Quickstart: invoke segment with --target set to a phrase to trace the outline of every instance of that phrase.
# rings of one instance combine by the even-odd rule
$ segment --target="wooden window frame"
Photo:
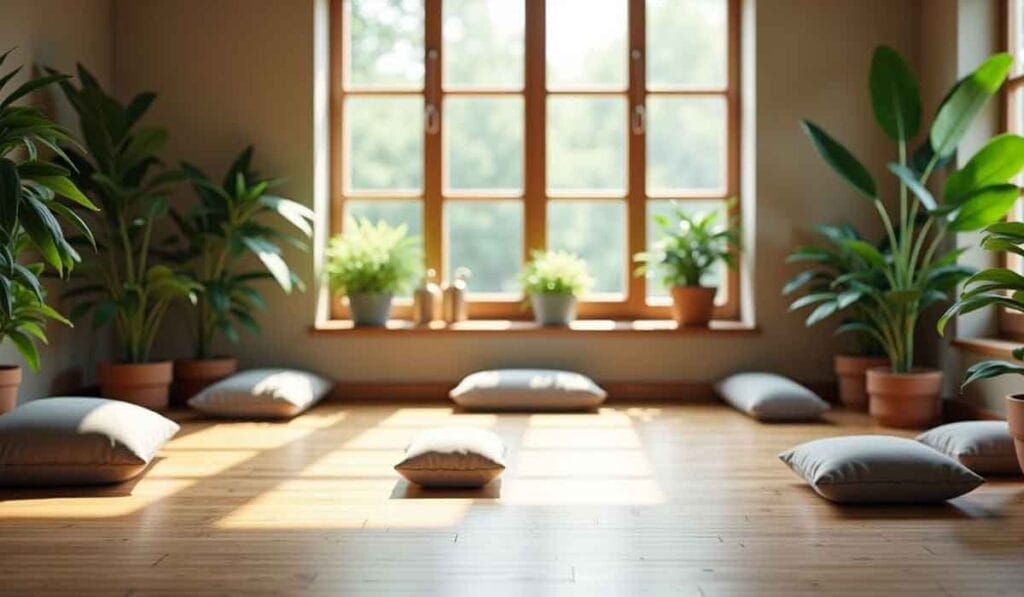
[[[632,255],[646,249],[647,201],[667,198],[688,201],[737,199],[728,206],[729,216],[740,220],[741,167],[740,41],[742,0],[727,0],[727,80],[724,87],[648,89],[646,82],[646,0],[628,0],[628,88],[618,91],[590,89],[548,90],[545,80],[546,4],[543,0],[522,0],[525,4],[524,88],[520,90],[469,89],[447,90],[442,86],[443,53],[442,32],[442,0],[424,0],[425,16],[424,43],[424,85],[422,90],[368,89],[354,90],[344,87],[345,55],[344,0],[330,0],[330,204],[329,231],[332,236],[343,231],[345,199],[404,198],[393,192],[346,194],[343,107],[346,96],[403,95],[422,96],[426,110],[434,109],[435,127],[424,126],[422,192],[408,196],[422,201],[425,266],[446,278],[451,276],[445,269],[444,201],[468,199],[460,193],[445,194],[443,154],[443,104],[445,96],[520,95],[524,98],[524,166],[522,195],[473,193],[472,199],[483,201],[514,198],[522,201],[524,212],[524,263],[532,250],[546,247],[546,206],[548,200],[625,200],[627,218],[625,268],[627,279],[625,294],[611,298],[596,296],[580,301],[578,312],[582,319],[648,320],[670,318],[669,301],[648,301],[645,279],[632,276]],[[627,188],[624,196],[580,195],[569,196],[548,192],[546,180],[546,106],[549,95],[617,95],[627,98]],[[635,114],[645,115],[647,96],[724,97],[726,104],[725,188],[717,192],[698,191],[648,196],[646,186],[646,127],[631,126]],[[471,319],[522,319],[530,317],[521,307],[522,296],[469,295],[468,312]],[[742,259],[737,268],[727,269],[723,301],[715,307],[714,319],[740,320],[740,287]],[[343,298],[331,297],[330,319],[345,320],[350,316]],[[411,318],[411,304],[397,300],[391,316],[397,319]]]
[[[1024,67],[1018,66],[1019,74],[1012,75],[1005,84],[1002,97],[1003,105],[1003,118],[1002,129],[1019,134],[1024,134],[1024,130],[1016,124],[1022,121],[1018,113],[1019,105],[1017,99],[1019,95],[1024,95]],[[1019,31],[1020,12],[1024,10],[1024,0],[1008,0],[1004,3],[1003,24],[1003,47],[1015,57],[1015,64],[1024,59],[1018,52],[1021,45],[1019,41],[1024,35],[1024,31]],[[1017,339],[1024,339],[1024,314],[1006,309],[999,309],[998,323],[1001,336]],[[1004,252],[1001,262],[1003,266],[1019,271],[1024,267],[1024,262],[1018,257]],[[1011,217],[1019,219],[1021,215],[1016,209]]]

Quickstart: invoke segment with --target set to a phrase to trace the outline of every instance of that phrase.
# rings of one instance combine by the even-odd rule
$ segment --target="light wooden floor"
[[[819,499],[774,456],[792,444],[827,435],[881,432],[864,415],[838,414],[819,425],[761,425],[718,405],[616,406],[588,415],[458,415],[441,406],[326,405],[288,424],[188,422],[142,479],[130,486],[80,491],[0,491],[0,592],[9,594],[302,593],[349,595],[697,595],[768,594],[955,595],[1024,594],[1024,481],[996,481],[947,505],[922,508],[838,507]],[[501,487],[482,493],[425,493],[406,486],[390,469],[411,434],[439,423],[492,427],[510,444],[510,464]]]

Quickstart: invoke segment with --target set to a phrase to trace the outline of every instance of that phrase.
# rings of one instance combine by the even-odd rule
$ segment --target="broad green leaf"
[[[275,212],[294,226],[303,232],[307,237],[313,234],[312,222],[315,216],[312,210],[294,201],[281,197],[270,195],[263,195],[258,199],[262,204]]]
[[[835,299],[836,293],[826,292],[824,293],[814,293],[806,295],[797,299],[790,305],[789,310],[794,311],[806,306]]]
[[[983,361],[972,366],[966,371],[965,378],[960,388],[962,388],[975,381],[982,379],[986,379],[1007,374],[1013,374],[1024,375],[1024,366],[1017,365],[1009,362],[1001,361]]]
[[[921,103],[916,78],[900,55],[890,47],[879,46],[873,56],[870,74],[870,90],[875,119],[887,136],[896,141],[907,141],[919,131],[921,120]]]
[[[28,80],[20,86],[3,100],[0,104],[0,110],[4,109],[22,97],[36,90],[61,81],[68,79],[67,75],[49,75],[51,76],[40,77]]]
[[[5,158],[0,158],[0,232],[5,240],[13,238],[18,225],[18,213],[22,193],[20,179],[17,168],[13,161]]]
[[[985,187],[1008,182],[1024,169],[1024,137],[1013,134],[1003,134],[993,138],[979,151],[975,154],[963,168],[949,175],[943,189],[943,196],[946,202],[958,203],[975,191]]]
[[[897,163],[890,163],[888,167],[917,198],[928,211],[932,211],[937,208],[937,204],[931,193],[919,182],[915,173],[908,168]]]
[[[86,197],[70,179],[64,176],[38,176],[33,179],[53,191],[57,194],[70,200],[81,206],[93,211],[99,211],[99,208],[87,197]]]
[[[985,231],[991,234],[997,234],[1019,238],[1024,243],[1024,222],[1019,222],[1013,221],[1011,222],[998,222],[987,227]]]
[[[831,316],[840,308],[836,301],[828,301],[819,305],[810,313],[805,322],[805,326],[809,327]]]
[[[252,237],[244,237],[241,240],[244,245],[258,257],[280,286],[286,293],[290,293],[293,287],[290,269],[277,251],[272,250],[270,247],[276,248],[271,244]]]
[[[832,168],[838,174],[852,186],[868,198],[874,200],[878,196],[876,184],[870,174],[864,166],[853,154],[811,121],[803,120],[802,125],[805,132],[810,138],[817,151]]]
[[[844,240],[842,244],[860,256],[870,265],[877,268],[883,268],[887,265],[884,255],[874,246],[864,241],[855,239]]]
[[[1002,53],[990,57],[960,84],[940,109],[932,124],[929,136],[931,145],[937,155],[943,157],[951,155],[956,149],[974,119],[991,96],[995,94],[1004,82],[1012,64],[1012,56]]]
[[[38,371],[39,367],[39,356],[37,348],[30,337],[20,331],[14,330],[8,330],[7,335],[11,340],[30,368],[34,371]]]
[[[1021,194],[1019,188],[1011,184],[1003,184],[982,188],[972,193],[963,200],[952,221],[948,224],[947,229],[954,231],[976,231],[991,225],[1004,218]]]
[[[787,295],[802,287],[811,281],[824,275],[820,272],[815,270],[808,270],[799,273],[790,279],[784,286],[782,290],[783,295]]]

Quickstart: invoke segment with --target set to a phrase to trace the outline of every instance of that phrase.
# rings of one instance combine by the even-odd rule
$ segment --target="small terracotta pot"
[[[174,361],[174,382],[172,396],[172,405],[179,406],[211,384],[237,372],[238,368],[238,361],[234,358],[223,358],[197,359],[181,359]]]
[[[714,306],[714,299],[717,291],[717,287],[689,286],[672,286],[671,292],[673,300],[671,311],[673,318],[679,326],[707,326],[711,318]]]
[[[173,366],[171,360],[148,363],[101,363],[97,365],[97,381],[100,387],[100,392],[103,397],[120,400],[136,404],[152,410],[164,410],[168,407],[170,385],[172,380]]]
[[[915,369],[908,373],[893,373],[889,367],[878,367],[867,370],[866,383],[869,399],[869,413],[882,425],[892,427],[913,429],[926,427],[938,420],[941,413],[941,392],[943,377],[942,371],[928,369]]]
[[[18,396],[18,388],[22,380],[22,370],[21,366],[11,365],[9,366],[0,366],[0,414],[8,412],[12,410],[17,406]]]
[[[889,366],[889,361],[888,357],[842,355],[836,355],[834,359],[834,368],[838,381],[838,396],[842,405],[851,410],[866,411],[868,406],[868,397],[866,387],[866,371],[872,368]]]
[[[1010,395],[1006,397],[1007,417],[1009,431],[1014,440],[1014,444],[1018,462],[1024,473],[1024,395]]]

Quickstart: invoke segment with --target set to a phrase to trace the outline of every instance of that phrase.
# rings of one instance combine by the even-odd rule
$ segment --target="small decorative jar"
[[[436,273],[434,269],[428,269],[423,279],[421,286],[414,291],[413,298],[413,323],[418,326],[425,326],[442,317],[442,291],[435,281]]]
[[[463,321],[467,319],[466,293],[467,281],[471,276],[470,270],[464,267],[456,268],[454,279],[451,283],[446,283],[442,291],[443,297],[443,312],[444,320],[449,324]]]

